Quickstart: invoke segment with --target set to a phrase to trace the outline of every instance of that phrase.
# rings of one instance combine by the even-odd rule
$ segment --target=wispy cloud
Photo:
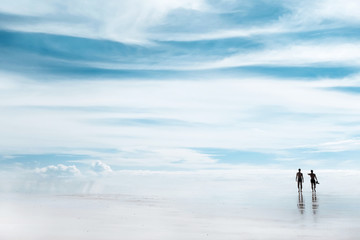
[[[315,66],[354,66],[359,67],[360,62],[357,56],[360,52],[359,44],[355,43],[345,43],[331,44],[322,42],[324,43],[308,44],[292,44],[288,46],[278,46],[262,51],[235,55],[214,63],[206,67],[211,68],[218,68],[244,66],[262,65],[279,66]]]
[[[284,81],[265,79],[223,79],[215,81],[107,81],[105,85],[103,81],[59,82],[50,83],[27,81],[18,83],[6,88],[6,95],[1,99],[3,117],[0,121],[3,135],[2,151],[9,154],[16,149],[27,152],[36,151],[56,152],[68,149],[109,148],[120,149],[118,153],[107,153],[101,156],[117,165],[133,165],[159,166],[163,165],[184,166],[196,166],[216,163],[216,158],[200,154],[195,150],[186,150],[190,148],[221,148],[271,152],[307,145],[315,147],[331,139],[350,139],[360,131],[357,126],[345,124],[358,120],[359,105],[357,104],[359,96],[328,90],[329,87],[358,84],[357,77],[342,80],[304,81]],[[176,120],[177,124],[167,124],[162,121],[155,121],[135,124],[128,119],[152,119],[155,118]],[[27,140],[26,136],[31,136],[32,141]],[[26,94],[30,89],[32,94]]]
[[[14,156],[13,161],[1,157],[3,165],[34,169],[45,174],[52,172],[60,175],[78,170],[83,174],[94,172],[103,173],[125,169],[171,170],[175,169],[230,168],[236,164],[253,164],[257,163],[288,167],[296,161],[309,165],[316,162],[321,166],[335,159],[328,154],[337,152],[336,158],[347,166],[357,166],[352,158],[358,147],[357,140],[360,135],[359,74],[359,3],[330,0],[312,1],[165,1],[154,0],[148,1],[62,1],[54,0],[36,4],[27,0],[17,0],[0,5],[0,132],[0,152],[2,156]],[[41,156],[48,156],[56,162],[45,161]]]
[[[82,37],[111,39],[124,42],[146,42],[146,36],[144,36],[144,32],[147,28],[159,23],[160,20],[170,11],[177,8],[199,9],[204,5],[204,1],[183,1],[173,0],[164,2],[156,0],[146,1],[136,0],[138,1],[94,1],[90,3],[82,0],[74,1],[62,1],[54,0],[45,2],[36,6],[31,1],[25,0],[20,0],[13,3],[2,4],[0,11],[17,16],[18,19],[36,16],[33,21],[29,23],[24,21],[15,21],[11,18],[8,19],[5,28],[19,31],[48,33]]]

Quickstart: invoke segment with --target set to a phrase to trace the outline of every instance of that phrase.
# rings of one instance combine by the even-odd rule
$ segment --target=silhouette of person
[[[301,169],[298,169],[298,172],[296,174],[296,179],[298,190],[298,192],[302,192],[302,184],[304,181],[303,174],[301,173]]]
[[[316,192],[316,184],[318,180],[316,176],[317,175],[313,173],[313,170],[310,171],[312,172],[307,174],[309,175],[311,179],[310,179],[312,191],[315,192]]]

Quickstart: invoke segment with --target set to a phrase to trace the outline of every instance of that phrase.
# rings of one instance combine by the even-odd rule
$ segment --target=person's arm
[[[302,181],[304,184],[304,179],[303,174],[301,175]]]

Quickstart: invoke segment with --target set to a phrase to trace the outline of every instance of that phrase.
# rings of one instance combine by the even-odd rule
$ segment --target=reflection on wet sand
[[[303,200],[303,196],[302,192],[299,192],[298,201],[298,205],[297,205],[299,210],[301,214],[303,214],[305,210],[305,205]]]
[[[305,204],[303,196],[304,195],[300,192],[298,195],[298,202],[297,206],[301,214],[304,214],[305,210]],[[312,212],[314,215],[318,213],[317,212],[319,207],[318,199],[315,191],[314,193],[313,191],[312,196]]]
[[[312,206],[313,214],[316,214],[319,206],[316,194],[316,192],[313,192],[312,195]]]

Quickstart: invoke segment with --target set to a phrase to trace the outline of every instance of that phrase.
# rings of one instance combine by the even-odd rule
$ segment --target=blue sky
[[[7,171],[31,171],[42,174],[58,172],[60,176],[101,174],[126,169],[172,170],[221,169],[255,166],[294,169],[299,167],[319,169],[359,169],[360,135],[360,46],[359,42],[360,24],[360,4],[355,1],[326,0],[314,1],[242,1],[182,0],[82,1],[49,0],[38,3],[28,0],[17,0],[0,3],[0,166]]]

